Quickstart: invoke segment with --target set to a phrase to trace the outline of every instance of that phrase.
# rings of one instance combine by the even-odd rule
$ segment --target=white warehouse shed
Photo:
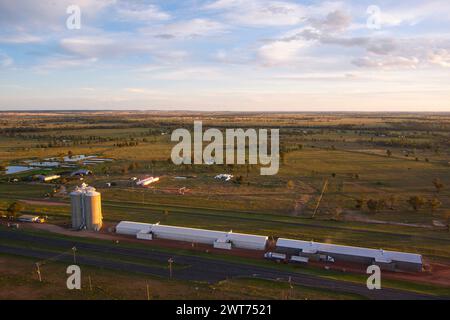
[[[268,238],[269,237],[263,236],[246,234],[229,232],[218,231],[202,229],[153,224],[140,223],[136,222],[122,221],[116,227],[116,232],[119,234],[132,235],[137,236],[138,233],[150,233],[155,238],[165,239],[206,244],[212,245],[218,248],[227,249],[231,249],[231,246],[238,248],[257,250],[265,250]]]
[[[347,246],[313,242],[309,241],[296,240],[279,238],[276,244],[277,250],[294,254],[298,254],[301,256],[328,255],[332,257],[337,261],[345,261],[379,265],[385,269],[395,269],[411,271],[422,271],[422,256],[418,254],[390,251],[379,249],[374,249],[359,247]]]

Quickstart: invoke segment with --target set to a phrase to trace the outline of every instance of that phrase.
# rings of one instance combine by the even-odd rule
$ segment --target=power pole
[[[74,245],[74,247],[72,247],[73,255],[74,264],[76,264],[76,253],[77,249]]]
[[[328,185],[328,179],[326,179],[323,185],[323,187],[321,193],[321,194],[316,205],[316,207],[312,216],[313,219],[316,214],[318,209],[321,201]]]
[[[90,291],[92,291],[93,290],[92,285],[91,276],[90,275],[88,276],[89,282]]]
[[[172,279],[172,265],[174,261],[171,257],[168,261],[169,265],[169,279]]]
[[[40,282],[42,282],[41,274],[40,270],[40,266],[39,262],[35,264],[37,269],[36,271],[38,275],[39,281]]]
[[[148,283],[146,285],[147,295],[147,299],[149,302],[150,298],[150,292]]]

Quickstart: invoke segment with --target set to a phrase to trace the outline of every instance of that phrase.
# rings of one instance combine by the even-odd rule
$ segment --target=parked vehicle
[[[285,261],[286,259],[286,255],[284,254],[272,252],[268,252],[264,254],[264,258],[269,260],[273,260],[278,262]]]

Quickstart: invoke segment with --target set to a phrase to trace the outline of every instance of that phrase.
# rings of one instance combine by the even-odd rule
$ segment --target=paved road
[[[74,245],[78,248],[77,263],[85,265],[107,268],[117,270],[134,272],[167,278],[169,273],[167,268],[140,264],[127,261],[133,258],[141,260],[148,258],[150,263],[156,261],[166,265],[169,258],[173,259],[177,265],[182,265],[182,268],[174,268],[172,276],[176,279],[194,281],[204,281],[212,283],[225,279],[241,277],[254,277],[273,280],[282,280],[286,281],[291,277],[292,283],[304,286],[326,289],[332,291],[356,294],[372,299],[430,299],[434,297],[400,290],[389,289],[375,290],[368,290],[364,284],[360,284],[321,278],[321,277],[234,262],[206,258],[202,257],[168,253],[151,248],[146,249],[134,248],[128,248],[112,244],[97,244],[87,243],[61,238],[48,238],[44,236],[26,233],[22,231],[0,230],[0,239],[18,240],[35,244],[40,244],[46,247],[57,247],[59,251],[70,250]],[[4,244],[0,242],[0,253],[13,254],[35,258],[40,260],[55,257],[55,252],[48,249],[38,249],[14,245]],[[73,262],[71,254],[59,256],[56,260],[66,262]],[[112,258],[95,257],[95,253],[106,255]],[[81,254],[89,251],[89,256]]]

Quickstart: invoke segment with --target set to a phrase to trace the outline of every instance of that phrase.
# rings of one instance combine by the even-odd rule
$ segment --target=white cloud
[[[290,42],[282,41],[274,41],[261,46],[258,50],[258,55],[264,65],[269,66],[285,65],[294,62],[298,57],[300,50],[305,47],[305,43],[301,41],[288,41]]]
[[[220,11],[224,13],[224,17],[228,20],[239,25],[254,26],[287,26],[299,24],[301,22],[305,20],[305,7],[299,4],[285,1],[247,0],[219,0],[206,5],[204,8],[208,10]]]
[[[171,15],[168,13],[163,11],[155,5],[149,4],[129,2],[120,1],[116,7],[116,12],[119,19],[133,21],[144,21],[149,23],[155,21],[162,21],[170,19]]]
[[[38,43],[43,41],[41,37],[36,36],[27,34],[18,34],[14,35],[0,36],[0,43],[13,44],[23,44]]]
[[[441,67],[450,68],[450,50],[443,49],[439,49],[437,50],[432,51],[434,52],[429,53],[428,58],[430,63],[441,66]]]
[[[416,57],[389,56],[385,57],[375,57],[365,57],[356,59],[352,61],[356,66],[361,67],[369,68],[386,69],[386,70],[403,68],[410,69],[416,69],[420,63],[420,60]]]
[[[124,33],[122,34],[99,34],[90,36],[65,38],[60,41],[60,45],[66,52],[84,57],[105,58],[112,58],[121,57],[126,55],[139,53],[144,54],[149,54],[156,46],[138,37],[132,37],[130,34]]]
[[[65,55],[56,55],[46,59],[40,64],[34,68],[37,71],[46,71],[56,69],[61,69],[74,68],[85,67],[90,66],[96,63],[98,59],[93,57],[89,58],[84,58]]]
[[[12,66],[14,62],[12,58],[7,55],[7,54],[0,52],[0,66],[3,67],[8,67]]]
[[[209,36],[226,32],[227,26],[219,22],[209,19],[199,18],[190,20],[177,22],[159,26],[147,28],[142,28],[140,31],[145,34],[150,35],[162,39],[187,38],[192,38]]]
[[[98,12],[115,3],[115,0],[79,0],[75,1],[71,0],[41,1],[37,5],[36,0],[18,0],[12,1],[4,0],[0,2],[0,26],[11,28],[18,30],[24,30],[33,31],[37,28],[43,30],[52,30],[65,28],[65,18],[68,16],[66,12],[67,7],[74,4],[79,5],[81,9],[83,19],[85,19],[96,16]]]

